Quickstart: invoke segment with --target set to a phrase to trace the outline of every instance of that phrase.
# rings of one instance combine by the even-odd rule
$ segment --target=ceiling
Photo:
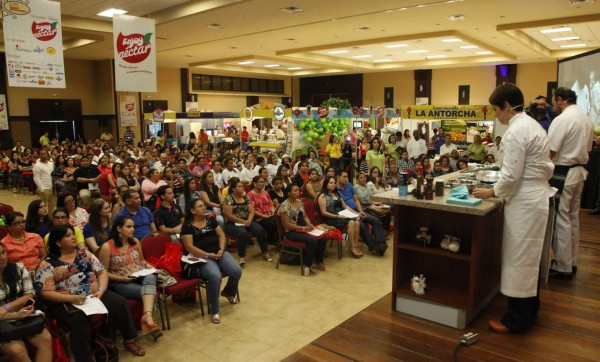
[[[600,4],[591,0],[327,0],[160,0],[61,0],[65,58],[100,60],[113,58],[111,19],[97,16],[98,12],[111,8],[127,10],[129,15],[153,18],[156,22],[157,64],[161,67],[191,68],[199,72],[203,69],[231,72],[267,74],[274,76],[306,76],[322,74],[333,74],[512,63],[547,62],[600,48]],[[463,15],[463,20],[451,20],[447,17]],[[555,33],[543,33],[539,31],[557,28]],[[302,9],[299,13],[289,10]]]

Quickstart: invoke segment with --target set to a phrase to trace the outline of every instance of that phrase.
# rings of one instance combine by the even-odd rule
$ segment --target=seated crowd
[[[44,304],[46,313],[76,333],[70,333],[70,346],[77,361],[91,361],[92,320],[72,305],[82,304],[88,297],[98,298],[105,305],[123,337],[125,350],[142,357],[146,352],[136,341],[137,331],[126,299],[139,300],[143,307],[142,331],[156,339],[163,334],[153,315],[158,281],[154,274],[135,278],[132,273],[151,267],[144,257],[141,245],[145,236],[157,232],[169,235],[172,241],[182,243],[184,254],[205,259],[206,263],[182,265],[182,277],[206,279],[209,309],[212,323],[219,323],[219,295],[233,304],[238,304],[238,284],[248,260],[247,245],[255,238],[263,261],[273,262],[268,245],[283,238],[306,245],[303,269],[306,275],[316,275],[315,270],[325,271],[325,251],[327,236],[317,238],[308,233],[316,227],[305,207],[306,200],[312,203],[320,222],[347,234],[349,253],[354,258],[364,257],[358,241],[363,241],[372,255],[383,256],[388,246],[386,241],[392,216],[372,213],[370,208],[381,204],[371,201],[371,196],[398,185],[400,171],[415,177],[431,174],[437,176],[465,167],[468,160],[460,158],[446,136],[444,146],[448,151],[432,164],[425,149],[412,154],[417,147],[408,135],[390,136],[387,144],[368,132],[359,146],[349,143],[357,138],[354,132],[340,143],[333,136],[324,154],[313,149],[295,151],[293,159],[280,149],[274,152],[246,145],[226,147],[205,142],[188,144],[183,150],[158,143],[143,144],[119,143],[113,149],[109,142],[52,142],[41,151],[51,156],[53,188],[58,194],[54,211],[42,200],[31,201],[26,216],[17,211],[4,215],[8,233],[0,242],[0,320],[30,313],[30,309],[22,308],[24,302],[35,295]],[[2,155],[4,170],[16,193],[18,180],[31,178],[29,191],[33,193],[39,182],[34,167],[40,152],[18,145]],[[0,342],[0,353],[21,361],[27,345],[35,349],[37,361],[51,360],[50,335],[46,330],[23,341]],[[279,217],[285,235],[277,235]],[[101,193],[100,182],[104,181],[109,193]],[[227,250],[236,244],[237,259]],[[227,283],[221,292],[222,275],[227,275]],[[485,151],[474,150],[480,153],[476,157],[486,158]],[[357,178],[354,186],[348,174]]]

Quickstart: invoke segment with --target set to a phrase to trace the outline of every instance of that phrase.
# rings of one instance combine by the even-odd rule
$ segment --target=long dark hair
[[[336,178],[334,177],[328,176],[324,178],[323,187],[321,193],[317,196],[317,200],[321,195],[326,196],[329,194],[329,189],[328,191],[327,186],[330,180],[332,179],[336,182]],[[333,191],[334,194],[338,196],[338,198],[341,198],[336,185],[336,189],[334,190]]]
[[[102,199],[96,199],[91,204],[88,222],[91,224],[95,235],[100,237],[103,239],[96,241],[98,245],[107,240],[108,240],[108,236],[105,230],[102,226],[102,220],[101,213],[103,208],[106,201]],[[111,219],[109,216],[108,221],[108,228],[111,229]]]
[[[75,202],[76,203],[77,201],[75,197],[69,192],[68,191],[64,191],[64,192],[59,193],[57,197],[57,207],[59,207],[67,209],[65,203],[65,199],[69,196],[73,197]],[[75,203],[75,208],[77,208],[77,203],[76,205]]]
[[[195,206],[198,201],[202,201],[201,199],[197,198],[193,198],[188,202],[186,202],[185,219],[185,223],[187,223],[191,224],[194,220],[194,216],[191,211]]]
[[[17,298],[17,282],[19,278],[17,269],[16,264],[11,262],[7,262],[7,264],[3,271],[3,278],[5,283],[8,287],[9,293],[5,301],[5,302],[9,302]],[[6,253],[6,248],[4,243],[0,242],[0,246],[3,250],[4,253]]]
[[[39,220],[38,211],[42,202],[39,198],[31,202],[28,207],[26,220],[25,221],[25,231],[29,232],[38,233],[39,229]],[[43,222],[49,223],[50,221],[48,215],[45,215]]]
[[[117,228],[119,227],[123,227],[124,226],[126,221],[129,220],[133,220],[132,218],[126,215],[123,215],[116,218],[112,226],[109,238],[113,240],[115,246],[119,247],[123,246],[123,244],[121,240],[120,233]],[[127,242],[131,245],[135,245],[135,240],[134,242],[133,238],[129,238]]]
[[[190,185],[191,182],[195,180],[195,178],[193,177],[188,177],[184,182],[183,192],[183,196],[185,201],[186,206],[187,205],[191,198],[192,193],[196,191],[195,190],[191,190],[189,185]]]
[[[48,242],[47,247],[49,256],[54,259],[58,259],[61,255],[60,247],[56,242],[60,240],[65,236],[69,229],[74,233],[74,227],[69,224],[67,225],[62,225],[54,227],[50,232],[48,238]]]

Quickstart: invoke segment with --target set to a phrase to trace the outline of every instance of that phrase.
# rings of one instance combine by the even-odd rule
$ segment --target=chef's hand
[[[481,188],[475,188],[472,193],[473,196],[477,198],[483,199],[487,199],[495,196],[494,191],[493,189]]]

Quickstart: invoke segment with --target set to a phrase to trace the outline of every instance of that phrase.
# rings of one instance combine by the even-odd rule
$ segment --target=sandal
[[[141,320],[142,336],[148,335],[152,335],[154,341],[163,336],[163,332],[159,326],[157,326],[156,322],[153,317],[152,312],[148,311],[146,313],[145,311]],[[153,321],[152,323],[148,323],[147,320],[148,317],[152,317]]]
[[[214,324],[220,324],[220,315],[218,314],[213,314],[211,317],[211,322]]]
[[[136,356],[140,356],[140,357],[145,355],[145,351],[143,347],[138,344],[137,344],[135,340],[128,342],[124,342],[124,349],[129,352]]]
[[[352,257],[357,258],[361,258],[363,257],[363,253],[357,248],[359,247],[353,247],[349,248],[350,253]]]
[[[230,296],[224,293],[221,293],[221,296],[227,298],[230,304],[238,304],[239,302],[239,298],[238,300],[237,296]]]
[[[264,260],[268,262],[272,262],[273,260],[269,253],[267,252],[263,253],[261,255],[263,259]]]
[[[240,257],[238,262],[241,268],[242,267],[243,269],[244,265],[245,267],[246,261],[244,257]]]

